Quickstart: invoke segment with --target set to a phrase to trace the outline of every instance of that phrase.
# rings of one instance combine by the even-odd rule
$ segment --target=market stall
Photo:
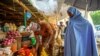
[[[62,46],[61,45],[62,40],[59,38],[54,38],[59,36],[56,35],[58,35],[57,30],[58,32],[58,25],[56,24],[58,20],[60,13],[58,15],[55,11],[56,8],[53,7],[53,12],[50,14],[52,15],[46,15],[42,12],[40,11],[29,2],[31,1],[25,0],[0,0],[0,7],[1,5],[0,12],[0,56],[18,56],[16,55],[27,56],[25,55],[30,56],[54,56],[55,52],[54,50],[56,50],[53,48],[56,48],[55,46],[59,47],[56,49],[60,49],[58,48]],[[53,2],[53,1],[54,0],[50,1],[48,2]],[[59,50],[56,52],[59,53]],[[58,1],[54,2],[55,3],[58,3],[56,2]],[[51,7],[54,5],[49,6]],[[46,9],[49,10],[51,9]],[[53,13],[53,16],[52,14]]]

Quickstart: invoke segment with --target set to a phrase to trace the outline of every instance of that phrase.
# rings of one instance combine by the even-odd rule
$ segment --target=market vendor
[[[38,34],[42,36],[42,46],[39,48],[44,47],[48,48],[46,49],[48,50],[53,47],[50,47],[50,42],[52,42],[53,35],[53,31],[52,28],[49,23],[47,23],[44,19],[40,19],[37,21],[40,26],[40,31],[39,32],[35,32],[35,34]],[[51,52],[51,51],[50,50],[50,52]]]

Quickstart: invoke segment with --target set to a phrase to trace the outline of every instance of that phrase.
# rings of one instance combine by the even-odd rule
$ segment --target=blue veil
[[[82,17],[80,12],[74,7],[70,7],[68,10],[68,12],[71,12],[74,16],[70,18],[67,29],[65,33],[65,37],[64,35],[65,40],[64,43],[65,41],[64,48],[64,56],[98,56],[96,44],[93,30],[92,25],[86,20]]]

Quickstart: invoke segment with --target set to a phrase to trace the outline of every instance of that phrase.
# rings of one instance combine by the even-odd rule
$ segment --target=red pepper
[[[29,56],[31,52],[29,49],[27,49],[25,50],[26,56]]]

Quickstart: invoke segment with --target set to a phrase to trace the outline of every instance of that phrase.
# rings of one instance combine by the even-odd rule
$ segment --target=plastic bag
[[[44,47],[43,47],[41,52],[41,56],[48,56],[47,52],[46,52]]]

